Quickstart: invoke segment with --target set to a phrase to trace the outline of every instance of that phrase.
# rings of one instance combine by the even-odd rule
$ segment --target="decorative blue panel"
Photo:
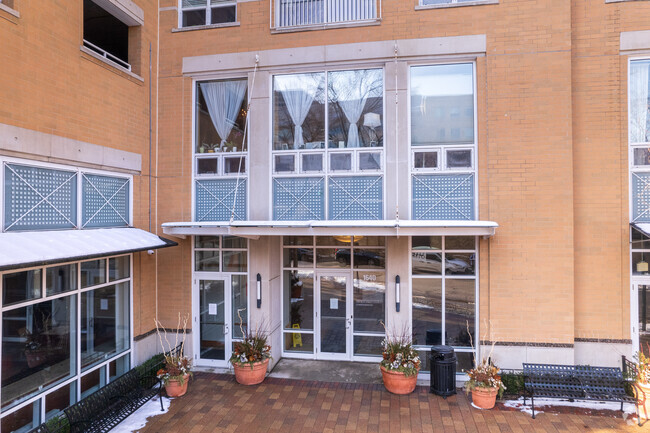
[[[642,172],[632,172],[632,184],[633,222],[650,222],[650,173]]]
[[[381,176],[351,176],[347,177],[329,177],[329,205],[328,214],[330,220],[379,220],[383,219],[383,185]]]
[[[273,216],[274,220],[323,220],[325,215],[324,210],[324,180],[322,177],[312,178],[299,177],[295,178],[273,178]]]
[[[246,205],[247,201],[246,190],[247,179],[217,179],[213,180],[197,180],[195,184],[195,219],[197,222],[202,221],[229,221],[232,214],[234,220],[246,220]]]
[[[77,176],[75,172],[33,167],[14,164],[6,164],[4,176],[5,182],[5,214],[4,229],[8,231],[19,230],[33,230],[75,228],[77,224],[76,215]]]
[[[130,200],[130,184],[129,179],[122,178],[87,174],[82,174],[82,228],[111,227],[120,227],[129,226]]]
[[[457,175],[420,175],[412,177],[412,212],[414,220],[474,220],[474,174],[459,174]]]

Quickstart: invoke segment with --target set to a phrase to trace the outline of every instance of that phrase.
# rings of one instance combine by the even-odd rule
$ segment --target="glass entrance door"
[[[200,279],[196,283],[195,293],[198,295],[195,304],[194,324],[198,323],[199,332],[195,334],[195,344],[197,357],[196,361],[200,364],[220,366],[226,366],[231,353],[231,308],[230,285],[228,279]]]
[[[632,321],[632,330],[633,342],[636,349],[644,351],[648,356],[650,349],[650,282],[647,284],[641,284],[637,283],[633,284],[632,299],[633,308]]]
[[[346,360],[351,358],[352,322],[352,309],[350,303],[350,293],[351,289],[349,273],[319,273],[318,278],[318,309],[316,313],[318,320],[318,359],[329,359]]]

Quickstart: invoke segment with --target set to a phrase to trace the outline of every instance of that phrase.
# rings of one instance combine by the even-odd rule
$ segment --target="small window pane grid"
[[[195,159],[196,163],[195,168],[195,178],[215,178],[226,177],[230,178],[235,177],[239,174],[240,178],[247,176],[247,156],[246,152],[217,152],[199,155],[196,155]]]
[[[414,346],[422,353],[427,355],[432,345],[451,345],[460,356],[466,354],[477,357],[478,348],[472,349],[466,330],[469,326],[471,337],[475,343],[479,320],[478,299],[479,300],[477,238],[464,236],[411,237],[411,317]],[[469,248],[473,245],[473,249],[450,249],[459,247]],[[427,374],[429,369],[420,371]]]
[[[4,201],[5,207],[3,231],[17,231],[90,228],[126,226],[130,226],[131,182],[130,178],[103,175],[78,169],[70,170],[63,168],[47,166],[36,166],[4,161]]]
[[[10,431],[26,426],[34,427],[58,414],[62,409],[78,401],[77,396],[83,396],[83,385],[91,375],[100,377],[97,387],[106,385],[110,381],[131,368],[131,292],[130,267],[131,255],[112,257],[101,261],[107,269],[113,261],[113,274],[116,270],[126,278],[81,289],[80,274],[83,262],[74,262],[43,268],[34,268],[3,273],[1,279],[4,286],[6,274],[37,271],[42,277],[42,286],[47,288],[35,299],[2,307],[2,349],[3,359],[7,359],[13,348],[25,347],[16,354],[24,353],[11,363],[3,363],[2,369],[17,368],[21,370],[12,383],[9,370],[1,372],[3,383],[0,392],[2,403],[2,426]],[[123,313],[118,313],[117,321],[108,329],[94,329],[94,335],[90,338],[89,330],[83,331],[77,326],[82,306],[82,297],[120,285],[124,286]],[[81,352],[90,348],[89,344],[100,350],[111,330],[125,334],[124,344],[82,372]],[[96,311],[90,312],[97,324],[113,308],[120,309],[110,300],[98,299]],[[72,270],[77,273],[73,278],[75,287],[66,291],[56,290],[61,284],[69,285],[70,277],[59,272],[63,269]],[[43,373],[59,371],[62,365],[66,365],[63,375],[49,374],[49,383]],[[38,376],[39,380],[30,382],[31,376]],[[32,418],[31,422],[24,417],[28,412]]]
[[[179,27],[203,26],[207,25],[228,23],[232,22],[236,22],[237,13],[236,0],[180,0],[181,4],[179,16]]]
[[[320,272],[348,270],[352,276],[353,296],[365,296],[359,292],[376,283],[383,286],[383,295],[384,310],[378,319],[385,323],[385,277],[386,259],[385,238],[375,236],[350,236],[347,240],[342,237],[318,236],[283,236],[282,241],[282,251],[283,269],[281,284],[283,288],[282,315],[284,333],[282,353],[282,357],[313,358],[315,324],[318,319],[315,314],[318,301],[315,296],[316,285],[315,276]],[[363,358],[370,356],[378,356],[381,352],[381,341],[385,336],[385,332],[379,329],[372,320],[355,309],[353,325],[353,356]],[[357,306],[364,306],[373,302],[369,299],[365,304],[362,300]],[[377,293],[364,295],[376,299]]]
[[[82,227],[123,227],[129,225],[130,183],[128,179],[86,174],[82,174]]]
[[[243,179],[225,179],[203,180],[195,180],[195,221],[229,221],[232,214],[233,220],[247,220],[247,179]]]
[[[475,220],[475,185],[474,174],[441,175],[412,175],[412,205],[413,219],[418,220]]]

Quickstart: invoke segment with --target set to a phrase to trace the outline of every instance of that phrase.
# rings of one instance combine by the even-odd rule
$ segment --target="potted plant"
[[[650,405],[647,401],[647,396],[650,396],[650,356],[646,356],[643,351],[639,351],[635,356],[635,373],[633,390],[638,403],[639,418],[644,419],[648,419],[648,410]],[[650,344],[648,348],[650,350]]]
[[[271,348],[267,343],[267,338],[266,333],[259,326],[257,330],[251,332],[243,327],[240,312],[241,310],[237,310],[240,321],[240,329],[243,336],[242,340],[234,343],[233,352],[229,360],[234,370],[237,382],[244,385],[255,385],[260,383],[264,380],[271,357]]]
[[[382,342],[382,358],[380,365],[384,385],[388,391],[394,394],[408,394],[414,391],[421,362],[417,351],[413,348],[410,333],[405,330],[398,336],[387,332],[387,336]]]
[[[190,359],[184,355],[184,348],[187,326],[189,319],[189,313],[182,318],[179,312],[178,319],[177,330],[182,330],[180,338],[180,345],[178,345],[179,336],[177,331],[175,336],[173,346],[165,328],[163,328],[159,321],[155,319],[157,333],[163,350],[164,362],[164,367],[157,372],[158,378],[162,380],[165,387],[166,392],[169,397],[179,397],[186,394],[190,377],[192,376]],[[178,346],[178,350],[174,349]]]
[[[471,392],[472,396],[472,401],[475,406],[481,409],[490,409],[494,407],[497,395],[500,397],[506,389],[499,374],[500,370],[490,361],[483,359],[480,364],[475,365],[475,367],[467,371],[469,379],[465,384],[465,388],[467,393]]]

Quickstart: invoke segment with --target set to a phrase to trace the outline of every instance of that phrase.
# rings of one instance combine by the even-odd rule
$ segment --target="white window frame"
[[[133,292],[133,254],[116,254],[118,255],[105,256],[87,260],[56,263],[50,265],[16,269],[0,272],[0,288],[3,283],[3,275],[39,269],[41,270],[42,292],[40,297],[26,301],[0,307],[0,315],[4,316],[4,312],[26,307],[55,299],[75,296],[76,322],[74,326],[76,346],[75,351],[71,356],[76,356],[75,366],[76,370],[68,378],[61,380],[56,384],[25,399],[19,403],[2,410],[0,417],[4,417],[38,401],[40,413],[40,423],[45,422],[46,412],[46,397],[61,388],[74,383],[75,389],[75,400],[79,401],[81,397],[81,377],[103,368],[106,381],[104,386],[110,382],[110,363],[125,356],[129,355],[129,368],[132,369],[136,365],[133,355],[134,347]],[[115,354],[82,372],[81,359],[81,294],[105,287],[122,284],[129,282],[128,303],[129,345],[128,349]],[[49,268],[62,266],[76,264],[76,289],[47,296],[46,289],[46,270]],[[106,283],[81,288],[81,263],[95,260],[105,260]],[[110,258],[129,256],[129,277],[109,282],[110,268]],[[0,333],[1,336],[3,321],[0,316]],[[2,344],[0,344],[0,358],[2,355]],[[0,387],[0,399],[2,392],[2,387]]]
[[[480,327],[479,329],[480,321],[479,316],[480,312],[479,267],[479,239],[475,236],[475,250],[460,250],[454,249],[447,250],[445,247],[447,236],[440,236],[442,243],[440,250],[413,250],[413,235],[409,239],[409,267],[408,320],[409,326],[412,331],[413,327],[413,279],[430,280],[441,280],[441,327],[442,339],[441,344],[445,345],[446,317],[445,283],[446,279],[450,279],[457,280],[461,279],[468,280],[474,280],[475,286],[475,306],[474,335],[472,335],[472,340],[475,347],[461,347],[453,346],[455,353],[472,353],[475,360],[479,360],[481,351],[480,346]],[[413,275],[412,270],[413,262],[412,258],[414,252],[440,253],[442,258],[441,275]],[[475,267],[473,276],[455,275],[446,276],[445,261],[446,253],[473,253],[475,257],[474,261]],[[430,352],[431,346],[419,344],[414,346],[419,352]],[[419,374],[428,374],[431,372],[421,370]],[[457,370],[456,375],[463,375],[466,373]]]
[[[235,6],[235,19],[232,23],[237,22],[238,10],[237,0],[230,0],[232,1],[225,0],[215,4],[211,4],[211,0],[206,0],[206,6],[183,7],[183,0],[178,0],[178,28],[188,28],[204,26],[217,26],[225,24],[230,24],[232,22],[223,23],[211,24],[212,13],[212,9],[215,8],[230,7]],[[183,18],[182,14],[186,11],[195,11],[197,10],[205,10],[206,21],[203,25],[187,26],[183,26]]]
[[[133,197],[134,193],[133,189],[133,175],[111,171],[107,171],[43,162],[39,161],[0,156],[0,165],[3,169],[0,173],[0,197],[3,210],[6,198],[5,191],[5,172],[7,164],[11,164],[27,166],[38,168],[75,172],[77,177],[76,206],[76,226],[70,229],[84,230],[82,221],[83,203],[83,174],[113,177],[128,180],[129,190],[129,204],[128,227],[133,227]],[[0,212],[0,232],[5,232],[5,211]],[[88,229],[102,228],[100,227],[93,227]]]

